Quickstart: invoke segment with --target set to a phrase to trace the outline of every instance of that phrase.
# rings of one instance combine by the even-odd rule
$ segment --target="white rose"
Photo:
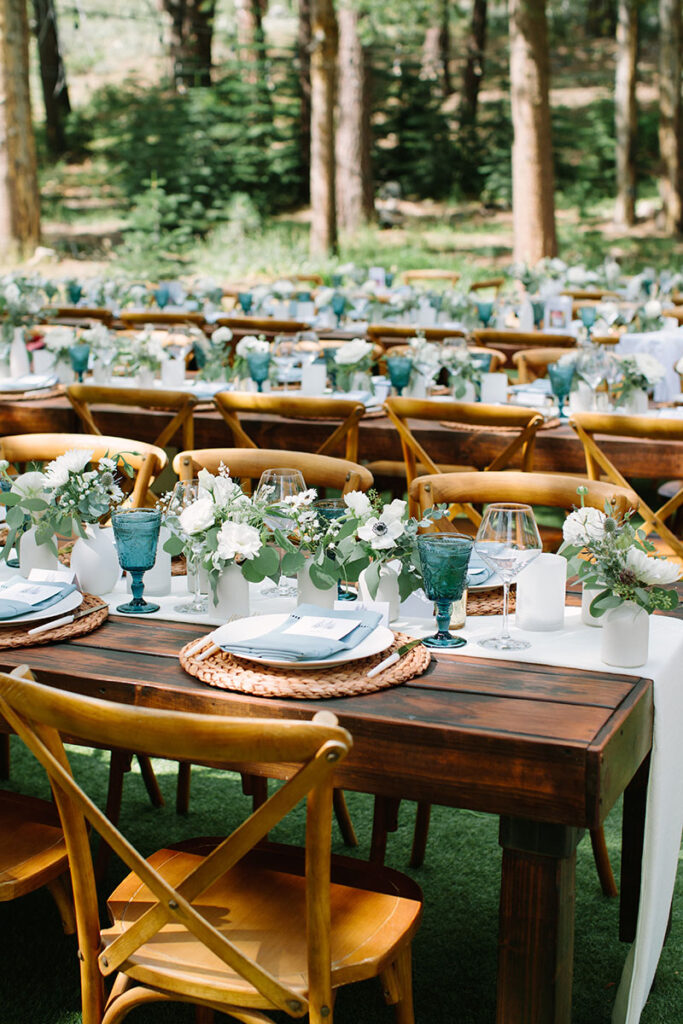
[[[585,268],[581,266],[575,266],[569,268],[566,275],[567,282],[575,286],[580,286],[586,282],[586,278],[587,276]]]
[[[5,287],[5,299],[9,305],[16,304],[20,300],[21,294],[20,290],[16,283],[12,282]]]
[[[246,559],[255,558],[262,546],[261,536],[258,529],[250,525],[231,522],[226,522],[221,527],[218,533],[216,554],[218,558],[224,561],[230,561],[238,557]]]
[[[399,519],[386,516],[386,509],[379,517],[372,516],[363,526],[358,528],[358,535],[360,539],[370,543],[374,550],[386,550],[395,546],[397,539],[403,534],[403,524]]]
[[[595,508],[584,507],[571,512],[563,524],[563,535],[565,542],[571,545],[583,546],[594,541],[600,541],[604,535],[604,524],[607,518],[605,513]]]
[[[371,354],[373,348],[372,344],[360,338],[356,338],[344,344],[336,351],[334,359],[338,365],[353,365],[358,363]]]
[[[269,343],[265,340],[252,335],[246,335],[236,344],[236,354],[240,357],[245,359],[250,352],[259,352],[269,351]]]
[[[275,282],[271,287],[272,292],[279,295],[288,296],[292,295],[295,289],[295,286],[293,282],[289,280],[284,279]]]
[[[37,471],[32,471],[17,476],[12,485],[11,491],[27,498],[45,498],[46,479],[44,473]]]
[[[214,506],[213,501],[209,498],[200,498],[181,511],[179,518],[181,530],[185,533],[190,535],[202,532],[212,526],[214,522]]]
[[[222,326],[215,330],[211,336],[211,344],[224,345],[228,343],[232,340],[233,334],[232,330],[226,326]]]
[[[202,468],[199,472],[197,476],[199,487],[208,493],[213,494],[216,479],[206,468]]]
[[[681,577],[681,570],[679,566],[666,559],[650,557],[640,549],[633,547],[626,552],[626,564],[635,574],[639,582],[647,586],[652,585],[667,585],[675,582]]]
[[[388,523],[402,520],[405,515],[407,503],[403,500],[399,499],[394,499],[389,505],[385,506],[381,516],[382,520]]]
[[[367,517],[371,514],[372,508],[370,501],[366,494],[359,491],[353,491],[344,495],[344,501],[347,506],[353,513],[356,518],[363,519]]]
[[[237,482],[226,476],[221,476],[215,479],[213,497],[216,505],[222,508],[235,502],[248,504],[249,500]]]
[[[648,319],[653,319],[659,317],[662,313],[662,305],[657,299],[652,299],[645,303],[643,308],[643,312]]]
[[[661,362],[649,353],[634,353],[633,359],[639,372],[646,377],[650,385],[654,386],[666,377],[666,370]]]

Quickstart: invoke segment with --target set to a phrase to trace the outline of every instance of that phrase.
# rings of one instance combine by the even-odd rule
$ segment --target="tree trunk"
[[[369,92],[369,80],[367,56],[359,36],[359,15],[356,9],[344,3],[338,10],[339,40],[338,65],[338,117],[336,135],[336,184],[337,222],[340,229],[350,233],[358,230],[362,224],[371,218],[373,211],[373,190],[371,170]]]
[[[615,86],[616,179],[615,223],[623,227],[635,224],[635,206],[636,184],[635,153],[637,126],[636,84],[638,47],[638,0],[618,0],[618,19],[616,32],[617,48]]]
[[[213,24],[216,0],[159,0],[160,8],[171,17],[171,25],[169,43],[169,55],[171,67],[171,76],[176,88],[181,90],[194,86],[209,86],[211,82],[212,46]]]
[[[302,158],[302,178],[306,182],[310,175],[311,104],[311,78],[310,73],[311,59],[310,55],[311,47],[311,0],[299,0],[298,33],[299,88],[300,94],[300,134]]]
[[[659,0],[659,21],[660,35],[659,58],[659,94],[660,102],[659,141],[661,161],[660,194],[662,199],[666,228],[671,233],[679,233],[683,226],[683,213],[681,191],[681,144],[680,140],[681,116],[681,13],[680,0]]]
[[[25,0],[0,0],[0,256],[27,255],[38,245],[40,230],[40,202],[37,179],[36,154],[31,114],[29,86],[29,29]]]
[[[617,9],[623,0],[591,0],[587,8],[586,23],[586,33],[592,37],[612,37],[616,29],[620,15]]]
[[[462,94],[460,108],[460,126],[468,126],[476,123],[478,96],[483,77],[485,56],[487,21],[487,0],[473,0],[471,23],[467,44],[467,58],[463,78]]]
[[[64,153],[66,147],[64,128],[64,120],[71,110],[64,63],[60,49],[57,26],[57,15],[53,0],[33,0],[35,29],[38,45],[42,90],[45,109],[47,145],[52,155],[58,156]]]
[[[557,247],[554,210],[554,190],[549,97],[549,54],[545,0],[509,0],[510,30],[510,87],[512,119],[514,135],[512,158],[514,260],[536,263],[540,258],[557,255]]]
[[[422,54],[422,67],[423,75],[440,81],[444,97],[450,95],[453,91],[450,73],[450,0],[439,0],[439,6],[438,10],[439,20],[437,24],[430,25],[426,30]]]
[[[310,168],[311,225],[310,246],[312,254],[323,255],[335,251],[337,246],[335,196],[335,134],[334,130],[336,57],[337,51],[337,28],[334,9],[332,0],[312,0],[311,9],[312,41],[311,60],[311,135]]]
[[[262,13],[260,0],[236,0],[235,9],[237,28],[237,37],[239,48],[240,59],[248,63],[251,69],[249,75],[251,81],[256,82],[261,76],[261,68],[263,61],[263,46],[264,40],[262,24]]]

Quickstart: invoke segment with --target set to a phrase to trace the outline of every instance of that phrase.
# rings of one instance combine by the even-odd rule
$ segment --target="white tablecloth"
[[[624,333],[614,350],[619,354],[644,353],[650,354],[660,361],[667,371],[666,376],[654,389],[654,401],[670,401],[681,393],[681,379],[673,368],[676,363],[683,355],[683,329],[676,330],[667,329],[659,331],[642,333]]]

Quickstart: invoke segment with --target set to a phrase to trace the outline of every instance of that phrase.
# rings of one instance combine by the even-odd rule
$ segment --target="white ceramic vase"
[[[10,349],[10,370],[11,376],[16,377],[22,376],[30,372],[30,361],[28,351],[25,344],[23,328],[19,327],[14,329],[13,338]]]
[[[172,572],[171,555],[164,550],[163,546],[169,538],[170,532],[167,527],[161,525],[154,566],[144,574],[143,580],[146,596],[163,596],[171,593]]]
[[[313,604],[323,608],[332,609],[337,595],[337,588],[335,583],[329,588],[323,590],[315,586],[310,577],[310,561],[307,561],[303,568],[298,571],[297,576],[297,595],[298,603],[302,603]]]
[[[155,376],[155,371],[148,368],[143,368],[139,370],[136,379],[137,387],[144,389],[152,388],[154,386]]]
[[[583,624],[593,627],[603,627],[605,616],[594,616],[590,611],[590,605],[592,601],[598,594],[599,590],[587,590],[582,584],[581,615],[581,620]]]
[[[19,559],[21,575],[27,578],[32,569],[43,569],[54,570],[59,568],[58,557],[47,544],[37,544],[35,537],[35,527],[31,527],[22,534],[19,544]]]
[[[460,395],[456,395],[456,390],[460,387],[454,386],[453,398],[457,401],[462,402],[476,402],[476,395],[474,386],[472,382],[468,380],[461,383],[464,388],[464,393]]]
[[[639,667],[645,664],[648,657],[650,616],[642,607],[631,601],[626,601],[605,613],[602,637],[601,658],[607,664],[623,668]]]
[[[33,371],[37,374],[47,374],[54,373],[56,360],[55,353],[46,348],[34,350],[32,354]]]
[[[426,376],[418,372],[413,372],[409,383],[404,392],[405,396],[413,398],[422,399],[427,397],[427,389],[431,382]]]
[[[249,585],[242,573],[240,566],[233,562],[222,570],[217,581],[215,595],[211,587],[209,591],[209,610],[212,619],[224,623],[234,617],[246,617],[250,614],[249,597]]]
[[[400,600],[398,581],[398,574],[395,569],[388,565],[383,565],[380,570],[379,584],[377,593],[373,598],[367,586],[366,579],[367,568],[360,573],[358,582],[360,599],[364,602],[373,601],[389,604],[389,622],[397,619],[399,614]]]
[[[647,414],[649,406],[647,390],[637,389],[630,393],[625,401],[619,403],[616,410],[627,415],[642,415]]]
[[[85,592],[100,596],[112,592],[121,573],[112,527],[102,528],[97,523],[86,527],[87,537],[75,540],[71,555],[71,568],[76,574],[80,589]]]

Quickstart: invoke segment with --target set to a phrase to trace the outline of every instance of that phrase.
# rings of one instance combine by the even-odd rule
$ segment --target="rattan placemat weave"
[[[184,653],[196,643],[187,644],[180,652],[180,662],[185,671],[211,686],[264,697],[315,699],[367,694],[403,683],[425,671],[432,659],[429,650],[421,645],[414,648],[398,662],[372,678],[367,678],[367,671],[412,638],[398,632],[390,649],[376,655],[332,668],[301,671],[297,672],[295,664],[290,668],[260,668],[221,650],[201,661],[197,661],[198,650],[191,657]]]
[[[61,641],[88,634],[100,626],[108,617],[108,608],[106,606],[73,622],[31,636],[27,633],[32,624],[12,627],[10,624],[0,627],[0,649],[7,649],[32,646]],[[83,602],[74,612],[78,613],[91,608],[96,609],[103,604],[102,598],[85,593]]]
[[[8,402],[21,401],[38,401],[44,399],[49,399],[65,394],[65,389],[63,385],[58,384],[51,388],[42,389],[23,392],[0,392],[0,400]]]
[[[467,590],[467,615],[498,615],[503,613],[503,592],[501,586],[488,589],[480,590]],[[514,611],[516,600],[515,589],[509,589],[508,611]]]

